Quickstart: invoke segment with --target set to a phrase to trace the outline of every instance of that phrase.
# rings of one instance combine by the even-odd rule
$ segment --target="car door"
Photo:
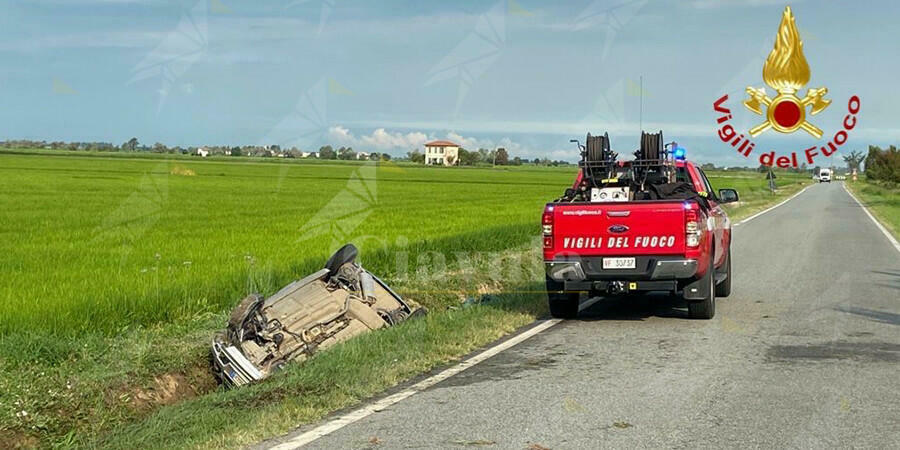
[[[701,168],[696,168],[699,174],[702,182],[707,193],[707,198],[711,207],[711,218],[713,221],[713,228],[715,239],[715,260],[717,265],[722,263],[728,247],[728,242],[725,242],[728,234],[726,231],[729,226],[727,216],[718,199],[706,175]]]

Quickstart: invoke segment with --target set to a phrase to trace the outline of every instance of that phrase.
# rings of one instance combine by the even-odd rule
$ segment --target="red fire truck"
[[[620,161],[617,154],[610,150],[608,135],[587,137],[585,145],[577,142],[582,155],[576,180],[563,196],[547,204],[542,215],[543,253],[546,269],[546,283],[550,310],[553,317],[574,318],[578,313],[581,294],[598,295],[616,295],[652,291],[666,291],[684,296],[691,318],[710,319],[715,315],[715,297],[728,297],[731,289],[731,224],[721,204],[738,201],[738,193],[732,189],[721,189],[715,193],[702,169],[685,159],[685,150],[675,143],[665,144],[660,133],[642,133],[641,144],[633,160]]]

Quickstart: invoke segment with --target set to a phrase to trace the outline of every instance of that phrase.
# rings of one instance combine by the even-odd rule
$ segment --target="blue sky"
[[[746,85],[763,86],[761,72],[786,3],[763,0],[741,1],[588,1],[554,2],[531,0],[475,2],[300,0],[261,1],[17,0],[3,2],[0,17],[0,138],[122,142],[135,135],[142,143],[239,145],[274,143],[314,150],[327,143],[399,155],[433,138],[451,138],[469,147],[505,145],[516,156],[575,160],[577,154],[569,139],[610,130],[614,147],[627,154],[637,145],[641,119],[645,129],[660,129],[687,148],[696,160],[755,166],[717,140],[712,102],[728,92],[736,124],[746,129],[760,120],[740,105]],[[833,105],[810,120],[831,135],[839,129],[850,95],[863,99],[858,126],[842,149],[864,149],[867,145],[895,143],[900,137],[897,109],[900,99],[894,75],[900,70],[900,29],[896,25],[900,4],[885,1],[845,2],[800,1],[792,4],[813,76],[808,87],[828,86]],[[757,146],[786,153],[826,142],[803,134],[779,135],[769,132],[756,139]],[[641,113],[639,79],[643,77],[643,117]]]

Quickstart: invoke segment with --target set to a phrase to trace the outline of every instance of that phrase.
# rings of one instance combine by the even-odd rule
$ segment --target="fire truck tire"
[[[732,267],[730,246],[729,246],[724,267],[726,278],[716,285],[715,289],[715,293],[716,297],[724,298],[729,296],[731,291],[732,279]]]
[[[578,313],[580,296],[579,292],[567,292],[563,291],[564,286],[563,283],[558,282],[547,277],[546,281],[549,311],[552,317],[564,319],[572,319],[576,317]]]
[[[705,320],[712,319],[715,314],[715,307],[716,291],[713,260],[711,255],[709,268],[703,278],[703,281],[708,284],[706,297],[699,300],[688,300],[688,316],[692,319],[701,319]]]

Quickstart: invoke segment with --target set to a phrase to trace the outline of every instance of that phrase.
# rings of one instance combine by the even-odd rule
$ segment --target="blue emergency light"
[[[673,151],[673,155],[675,159],[679,160],[683,160],[685,159],[686,149],[682,147],[676,147]]]

